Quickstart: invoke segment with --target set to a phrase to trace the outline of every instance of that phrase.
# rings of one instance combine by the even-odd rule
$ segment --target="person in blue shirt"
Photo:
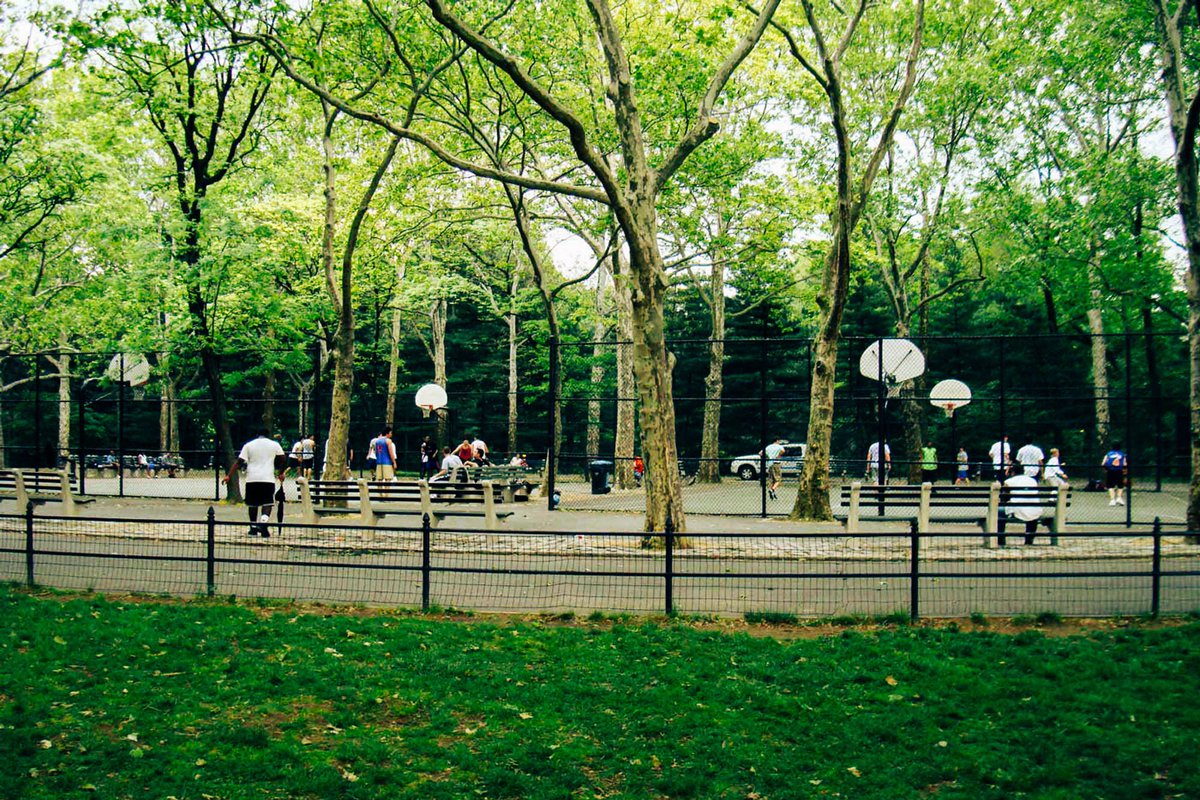
[[[375,480],[380,481],[391,481],[395,479],[396,452],[392,438],[393,434],[391,427],[386,427],[374,441],[375,469]]]
[[[1110,499],[1109,506],[1125,505],[1124,493],[1128,477],[1128,460],[1119,443],[1114,443],[1109,451],[1102,460],[1102,465],[1105,470],[1105,483]]]

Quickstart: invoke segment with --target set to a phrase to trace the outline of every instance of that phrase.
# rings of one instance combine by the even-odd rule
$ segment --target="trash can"
[[[611,491],[610,478],[614,464],[610,461],[604,460],[594,460],[589,465],[589,471],[591,482],[591,493],[594,495],[606,494]]]

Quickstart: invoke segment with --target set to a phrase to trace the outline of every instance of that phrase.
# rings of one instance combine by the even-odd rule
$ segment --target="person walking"
[[[438,471],[438,451],[436,446],[432,441],[430,436],[425,436],[420,444],[419,451],[419,457],[420,463],[419,476],[422,480],[430,477]]]
[[[926,443],[921,449],[922,471],[922,482],[932,483],[936,482],[938,461],[936,448],[932,444]]]
[[[1016,455],[1016,461],[1021,465],[1024,475],[1037,479],[1041,476],[1044,464],[1045,454],[1033,441],[1021,446]]]
[[[393,438],[393,432],[391,427],[385,427],[374,441],[374,450],[376,465],[374,478],[378,481],[393,481],[395,477],[396,453]]]
[[[869,483],[885,483],[891,466],[890,448],[887,443],[874,442],[868,449],[867,458]]]
[[[969,456],[965,448],[960,446],[956,458],[956,466],[955,485],[965,486],[969,484],[969,477],[970,467]]]
[[[1103,457],[1102,464],[1106,472],[1105,483],[1110,499],[1109,506],[1126,505],[1124,494],[1128,479],[1128,460],[1119,443],[1114,443],[1108,453]]]
[[[997,441],[989,448],[988,452],[993,468],[993,473],[992,477],[994,481],[1000,482],[1004,481],[1007,473],[1007,467],[1011,462],[1011,447],[1008,440],[1008,436],[1004,435],[1001,439]]]
[[[763,453],[767,459],[766,468],[769,476],[768,495],[770,499],[777,499],[777,491],[782,481],[782,465],[779,460],[784,451],[783,440],[777,437],[773,442],[766,446]]]
[[[287,457],[279,443],[270,438],[269,430],[261,430],[257,437],[244,444],[237,458],[222,482],[227,486],[239,468],[246,467],[246,483],[244,497],[250,523],[249,536],[269,537],[269,525],[272,509],[275,503],[276,484],[282,485],[287,464]]]
[[[1046,461],[1043,473],[1045,480],[1053,486],[1057,487],[1068,483],[1068,475],[1063,471],[1060,459],[1060,452],[1058,448],[1051,448],[1049,457]]]

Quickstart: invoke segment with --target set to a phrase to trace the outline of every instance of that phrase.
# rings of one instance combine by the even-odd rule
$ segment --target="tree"
[[[1190,432],[1191,476],[1187,512],[1188,529],[1192,531],[1200,530],[1200,184],[1200,166],[1197,162],[1196,144],[1197,130],[1200,125],[1200,87],[1194,69],[1197,39],[1187,34],[1200,24],[1200,5],[1194,0],[1150,0],[1157,36],[1157,46],[1162,67],[1161,85],[1167,101],[1168,121],[1175,147],[1174,160],[1178,209],[1182,221],[1188,264],[1186,283],[1188,298],[1188,337],[1190,369]],[[1192,536],[1192,543],[1200,543],[1200,537]]]
[[[512,173],[469,160],[448,150],[437,135],[407,126],[387,108],[373,111],[336,94],[318,82],[292,57],[283,42],[271,33],[241,34],[241,39],[259,42],[291,78],[350,115],[379,125],[394,135],[421,143],[450,166],[515,187],[573,195],[610,206],[629,249],[633,302],[634,370],[636,375],[648,478],[645,530],[685,529],[681,485],[678,477],[670,355],[664,336],[663,306],[668,284],[658,240],[658,199],[665,186],[691,154],[720,129],[715,110],[726,84],[760,39],[780,0],[770,0],[717,66],[708,70],[709,78],[687,105],[692,112],[681,136],[667,128],[665,146],[652,149],[640,107],[641,99],[622,24],[606,0],[589,0],[588,7],[607,76],[606,94],[610,105],[605,122],[616,131],[621,158],[620,171],[614,171],[598,149],[599,131],[592,130],[546,73],[548,64],[530,65],[514,54],[522,49],[503,39],[502,20],[491,19],[475,25],[450,9],[443,0],[427,0],[433,20],[479,58],[498,69],[519,93],[525,96],[566,133],[576,162],[558,174],[583,172],[595,180],[597,187]],[[391,41],[400,41],[399,31],[386,20],[373,3],[367,3],[374,24],[385,25]],[[561,51],[543,53],[548,58],[559,58]],[[519,20],[519,15],[510,15],[505,21]]]
[[[925,0],[916,0],[909,49],[891,107],[879,119],[881,123],[876,142],[856,182],[852,172],[854,152],[845,93],[843,62],[868,7],[867,0],[860,0],[846,14],[838,12],[846,19],[836,43],[826,37],[827,24],[820,22],[812,0],[801,0],[816,58],[807,54],[798,36],[782,24],[775,25],[787,41],[788,49],[803,70],[817,82],[828,101],[836,149],[836,210],[832,217],[832,242],[826,254],[817,301],[818,311],[817,331],[813,344],[813,372],[811,382],[807,450],[792,518],[832,519],[829,497],[830,444],[832,436],[837,355],[851,272],[851,237],[863,213],[867,201],[902,114],[915,86],[924,24]]]
[[[201,361],[212,402],[213,425],[225,462],[232,465],[235,455],[225,390],[222,381],[221,352],[212,327],[203,222],[209,193],[256,152],[267,121],[262,114],[275,68],[267,56],[232,43],[222,27],[213,25],[191,3],[170,1],[146,6],[131,16],[114,7],[99,15],[82,35],[113,70],[114,79],[149,119],[164,149],[173,184],[180,229],[175,238],[174,254],[185,293],[193,342]],[[239,485],[229,484],[230,499],[240,499]]]

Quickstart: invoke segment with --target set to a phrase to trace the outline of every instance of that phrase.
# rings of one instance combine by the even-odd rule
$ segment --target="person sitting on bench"
[[[431,478],[429,482],[442,481],[448,482],[454,480],[458,471],[464,467],[462,459],[448,447],[444,447],[440,471]]]
[[[1024,474],[1020,465],[1016,463],[1013,467],[1013,473],[1004,482],[1001,494],[1002,506],[999,513],[997,543],[1001,546],[1006,545],[1005,528],[1009,518],[1024,522],[1025,526],[1025,545],[1032,545],[1042,513],[1042,508],[1036,491],[1038,486],[1037,478]],[[1021,504],[1007,507],[1002,504],[1019,500]]]

